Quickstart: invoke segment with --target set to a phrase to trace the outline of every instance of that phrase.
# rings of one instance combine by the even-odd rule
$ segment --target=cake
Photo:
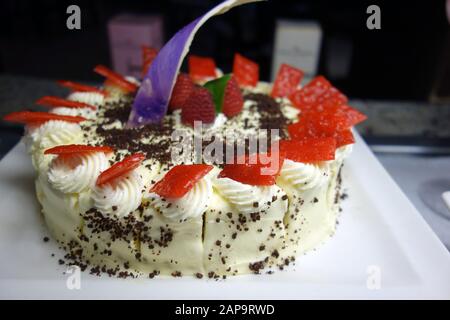
[[[36,172],[36,195],[42,207],[43,218],[52,236],[67,253],[65,259],[95,274],[105,273],[122,277],[144,275],[152,277],[156,275],[222,277],[239,274],[268,272],[275,268],[283,269],[298,257],[321,244],[334,233],[339,210],[340,171],[344,160],[350,153],[354,142],[351,127],[365,119],[364,115],[347,105],[347,98],[320,75],[302,87],[303,71],[286,64],[281,65],[274,83],[259,82],[258,64],[239,54],[235,54],[232,73],[223,75],[211,58],[189,56],[189,73],[179,72],[180,62],[173,72],[173,82],[157,109],[149,99],[156,95],[152,74],[169,58],[164,48],[156,55],[151,49],[152,59],[145,58],[143,81],[122,76],[103,66],[97,66],[95,71],[107,78],[103,86],[98,88],[67,81],[59,82],[73,91],[67,98],[43,97],[36,104],[50,106],[49,112],[22,111],[7,115],[4,120],[26,124],[25,142]],[[230,7],[241,1],[226,1],[223,5]],[[218,5],[213,13],[222,13],[224,6]]]

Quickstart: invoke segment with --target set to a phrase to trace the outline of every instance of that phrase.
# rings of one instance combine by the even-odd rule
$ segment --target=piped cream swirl
[[[46,149],[54,146],[61,145],[69,144],[79,142],[82,140],[82,129],[78,124],[66,122],[66,121],[53,120],[47,122],[40,126],[35,128],[30,128],[27,134],[27,142],[28,148],[31,152],[37,149]]]
[[[155,208],[168,218],[175,220],[182,221],[191,218],[197,217],[203,214],[208,207],[208,204],[212,195],[213,190],[211,181],[209,177],[204,177],[197,182],[190,191],[180,198],[176,199],[165,199],[156,194],[152,193],[150,195],[150,201]]]
[[[61,107],[57,107],[53,109],[49,112],[60,115],[77,116],[81,116],[87,119],[95,119],[96,115],[95,111],[89,108],[73,108]]]
[[[290,160],[286,159],[283,164],[280,174],[280,178],[286,181],[294,186],[297,190],[302,191],[318,187],[325,183],[328,179],[329,173],[329,169],[327,164],[323,163],[317,164],[313,164],[297,162]]]
[[[272,200],[276,193],[276,186],[254,186],[238,182],[228,178],[215,178],[213,182],[214,186],[220,195],[232,204],[239,212],[246,213],[258,212],[268,209]]]
[[[92,197],[94,201],[94,206],[103,214],[112,216],[123,217],[129,214],[138,208],[142,201],[142,195],[144,183],[140,174],[135,169],[126,176],[117,179],[111,184],[108,183],[104,185],[94,187]]]
[[[72,92],[67,98],[68,100],[86,103],[91,105],[98,106],[104,103],[104,97],[101,93],[95,92]]]
[[[109,165],[107,157],[104,153],[100,152],[94,152],[96,153],[80,154],[68,159],[57,157],[51,162],[48,174],[48,179],[51,185],[56,189],[64,193],[72,193],[81,192],[90,187],[93,187],[98,176],[101,172],[108,168]]]

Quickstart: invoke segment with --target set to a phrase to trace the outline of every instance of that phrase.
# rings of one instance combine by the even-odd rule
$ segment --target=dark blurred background
[[[322,30],[318,72],[327,76],[349,96],[359,98],[428,100],[433,90],[438,87],[442,76],[440,72],[449,58],[446,48],[449,44],[448,25],[444,0],[422,1],[337,1],[307,0],[287,1],[273,0],[268,2],[246,5],[211,20],[198,34],[193,45],[192,52],[202,55],[213,56],[220,67],[226,71],[231,70],[233,52],[238,51],[261,64],[261,78],[269,79],[271,72],[272,54],[276,21],[281,19],[317,21]],[[0,5],[0,73],[50,78],[68,78],[76,80],[100,80],[91,71],[92,67],[100,62],[112,66],[108,25],[113,17],[123,13],[160,15],[163,22],[164,42],[180,28],[206,11],[220,1],[206,0],[196,0],[72,1],[50,0],[33,1],[23,0],[1,0]],[[378,4],[381,9],[382,30],[367,30],[366,25],[368,4]],[[81,9],[81,30],[70,30],[66,29],[67,7],[71,4],[77,4]],[[346,50],[340,55],[348,66],[343,74],[334,77],[329,63],[342,47]],[[439,88],[445,94],[446,88]]]

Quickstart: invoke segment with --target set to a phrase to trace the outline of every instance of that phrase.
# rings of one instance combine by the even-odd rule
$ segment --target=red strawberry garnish
[[[189,74],[194,81],[201,81],[207,78],[212,78],[216,77],[216,66],[215,61],[211,58],[207,57],[203,57],[192,55],[191,54],[188,58]]]
[[[234,57],[233,68],[233,74],[237,81],[240,86],[252,86],[252,87],[256,86],[259,80],[259,66],[258,64],[243,56],[238,53],[236,53]]]
[[[107,78],[107,80],[109,84],[113,84],[126,92],[134,92],[137,90],[138,86],[135,84],[127,80],[121,75],[102,65],[97,65],[94,69],[95,72]]]
[[[334,119],[340,121],[345,118],[345,124],[342,125],[346,128],[349,128],[367,119],[365,115],[359,111],[345,104],[341,104],[341,102],[338,102],[333,99],[331,99],[324,102],[316,104],[313,108],[307,109],[302,111],[301,116],[305,119],[317,118],[322,119]]]
[[[215,116],[215,108],[211,93],[205,88],[201,87],[195,87],[192,93],[186,101],[182,109],[181,118],[183,123],[189,125],[194,126],[194,121],[200,121],[204,123],[210,123],[214,122]]]
[[[77,108],[88,108],[96,111],[96,107],[92,105],[82,102],[68,100],[57,97],[51,96],[44,96],[36,101],[35,104],[50,107],[56,107]]]
[[[316,113],[312,114],[306,114],[301,116],[299,122],[292,124],[288,126],[288,131],[291,137],[300,140],[307,138],[314,138],[332,136],[336,132],[345,130],[349,128],[347,119],[341,115],[335,115],[331,116],[320,113]]]
[[[272,89],[271,96],[274,97],[286,97],[296,90],[302,79],[304,74],[301,70],[286,64],[282,64],[277,74],[277,76]]]
[[[240,88],[236,80],[232,76],[227,84],[225,88],[223,104],[222,108],[222,112],[228,117],[232,117],[240,113],[243,107],[244,101]]]
[[[45,150],[44,154],[65,155],[71,155],[88,153],[97,152],[109,153],[113,152],[113,149],[107,146],[97,146],[81,145],[77,145],[74,144],[70,145],[64,145],[58,146]]]
[[[289,98],[293,104],[293,105],[303,111],[310,109],[316,106],[317,104],[326,102],[327,101],[332,101],[336,104],[344,104],[348,101],[347,97],[340,92],[335,88],[322,76],[317,76],[309,83],[301,89],[297,90],[290,95]]]
[[[106,91],[97,88],[92,86],[77,83],[72,81],[64,80],[59,80],[56,82],[62,86],[71,89],[72,91],[89,92],[95,92],[101,94],[105,96],[107,95]]]
[[[127,174],[139,166],[145,158],[145,155],[141,153],[137,153],[126,157],[121,161],[116,163],[109,168],[102,172],[97,179],[96,183],[97,187],[113,181]]]
[[[19,123],[29,125],[40,125],[46,122],[54,120],[64,121],[73,123],[77,123],[87,120],[80,116],[71,116],[59,115],[51,113],[43,112],[21,111],[19,112],[13,112],[4,116],[3,120],[10,122]]]
[[[297,140],[301,140],[313,138],[321,138],[330,137],[336,140],[336,147],[340,147],[344,145],[354,143],[354,138],[350,128],[355,125],[363,121],[367,118],[364,114],[346,104],[348,100],[346,96],[333,87],[322,75],[315,78],[303,88],[294,92],[289,97],[293,104],[302,111],[300,119],[300,122],[290,125],[288,129],[290,136]]]
[[[347,130],[336,132],[334,136],[336,140],[336,147],[338,148],[342,146],[355,143],[355,140],[353,135],[350,129],[347,129]]]
[[[235,159],[235,163],[231,164],[226,164],[220,173],[218,178],[223,178],[225,177],[246,184],[258,186],[271,185],[275,184],[275,180],[281,169],[284,160],[284,156],[278,152],[273,154],[255,154]],[[262,157],[267,157],[266,159]]]
[[[195,164],[191,165],[178,165],[169,170],[165,175],[162,180],[158,181],[151,189],[150,192],[153,192],[165,198],[178,198],[182,197],[192,189],[198,181],[202,178],[213,168],[211,165],[201,164]]]
[[[334,138],[330,137],[323,138],[309,138],[301,141],[295,140],[281,140],[279,145],[280,151],[286,158],[298,162],[311,163],[330,160],[333,160],[335,156],[336,142]]]
[[[348,125],[348,120],[345,116],[339,115],[330,116],[319,113],[318,114],[306,115],[302,116],[299,122],[288,126],[288,131],[291,138],[300,141],[315,138],[333,137],[336,141],[336,147],[355,142],[354,141],[353,136]]]
[[[144,77],[147,73],[153,61],[156,57],[158,53],[158,50],[154,48],[145,46],[143,46],[142,49],[142,59],[143,63],[142,68],[142,76]]]
[[[180,73],[177,78],[177,80],[173,89],[171,99],[169,103],[169,109],[172,110],[182,108],[194,89],[194,84],[189,75],[184,73]]]

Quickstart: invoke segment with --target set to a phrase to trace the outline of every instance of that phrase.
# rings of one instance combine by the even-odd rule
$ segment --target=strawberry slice
[[[19,112],[13,112],[4,116],[3,120],[10,122],[19,123],[29,125],[40,125],[46,122],[54,120],[64,121],[73,123],[77,123],[87,120],[80,116],[73,116],[59,115],[51,113],[43,112],[21,111]]]
[[[366,120],[367,116],[359,111],[347,105],[337,106],[335,113],[345,116],[348,122],[348,126],[350,127],[358,124]]]
[[[259,65],[251,60],[243,56],[238,53],[235,53],[233,65],[233,74],[237,81],[240,86],[249,86],[253,87],[256,86],[259,80]]]
[[[244,100],[239,86],[237,82],[234,77],[231,77],[227,84],[225,88],[223,101],[222,112],[228,117],[232,117],[240,113],[242,109],[244,104]]]
[[[213,166],[204,164],[193,164],[191,165],[178,165],[172,168],[166,173],[164,177],[153,186],[150,191],[155,193],[165,198],[181,198],[192,189],[199,180],[205,176],[208,172],[212,170]]]
[[[70,145],[64,145],[58,146],[48,149],[44,151],[44,154],[65,155],[69,155],[89,153],[96,152],[110,153],[113,152],[113,149],[107,146],[99,146],[79,145],[74,144]]]
[[[138,89],[137,85],[127,80],[121,75],[102,65],[98,65],[94,68],[94,72],[95,72],[107,78],[108,82],[117,86],[124,90],[124,91],[129,93],[134,92]]]
[[[77,108],[88,108],[92,110],[96,110],[96,107],[92,105],[82,102],[68,100],[61,98],[53,96],[44,96],[36,101],[35,104],[50,107],[56,107]]]
[[[201,81],[207,78],[216,78],[216,66],[215,61],[211,58],[207,57],[203,57],[192,55],[190,55],[188,59],[189,74],[194,81]]]
[[[298,108],[303,111],[310,109],[315,106],[319,103],[323,103],[330,100],[337,104],[344,104],[348,101],[347,97],[338,90],[332,86],[328,80],[322,76],[317,76],[309,83],[301,89],[294,91],[289,97],[294,106]]]
[[[323,118],[335,119],[341,121],[341,119],[345,119],[345,128],[349,128],[357,124],[362,122],[367,119],[367,116],[355,109],[345,104],[341,104],[333,100],[328,100],[324,102],[316,104],[313,108],[302,111],[302,117],[306,119],[312,119],[316,118],[325,119]]]
[[[225,164],[224,168],[219,174],[219,178],[223,178],[225,177],[246,184],[257,186],[262,186],[273,185],[281,169],[285,157],[280,153],[276,153],[269,156],[266,154],[258,154],[248,155],[244,157],[238,157],[233,164]],[[267,159],[262,159],[262,157],[267,157]],[[276,158],[275,162],[271,161]]]
[[[142,70],[142,76],[144,77],[147,73],[153,61],[156,57],[158,53],[158,50],[154,48],[145,46],[143,46],[142,49],[142,57],[143,61]]]
[[[192,80],[189,75],[184,73],[180,73],[177,78],[177,80],[173,89],[170,102],[169,103],[169,110],[173,110],[182,108],[194,89],[194,84]]]
[[[331,137],[336,140],[336,148],[340,147],[346,144],[354,143],[354,139],[350,129],[347,125],[348,121],[345,117],[335,115],[337,116],[334,119],[328,116],[318,117],[312,117],[308,119],[302,118],[302,121],[288,126],[288,131],[291,138],[298,141],[302,141],[314,138],[322,138]]]
[[[296,140],[280,140],[280,151],[286,158],[297,162],[310,163],[318,162],[323,161],[333,160],[335,156],[336,144],[336,140],[332,137],[327,137],[323,138],[311,138],[300,141]]]
[[[96,184],[98,186],[105,185],[103,184],[109,183],[116,179],[125,175],[139,166],[145,158],[145,155],[141,153],[136,153],[126,157],[121,161],[116,163],[109,168],[102,172],[97,179]]]
[[[194,127],[194,121],[200,121],[204,123],[213,123],[215,119],[215,107],[212,96],[208,89],[201,87],[195,87],[192,93],[186,101],[182,109],[181,118],[183,123]]]
[[[342,131],[339,132],[336,132],[334,136],[336,140],[336,147],[338,148],[343,146],[346,145],[355,143],[355,140],[353,135],[350,129]]]
[[[73,91],[86,92],[93,92],[101,94],[105,96],[107,95],[106,91],[97,88],[93,86],[85,85],[71,81],[65,80],[58,80],[57,83],[64,87],[68,88]]]
[[[272,89],[271,96],[274,97],[286,97],[296,90],[302,79],[304,74],[301,70],[286,64],[282,64],[279,69],[277,76]]]

